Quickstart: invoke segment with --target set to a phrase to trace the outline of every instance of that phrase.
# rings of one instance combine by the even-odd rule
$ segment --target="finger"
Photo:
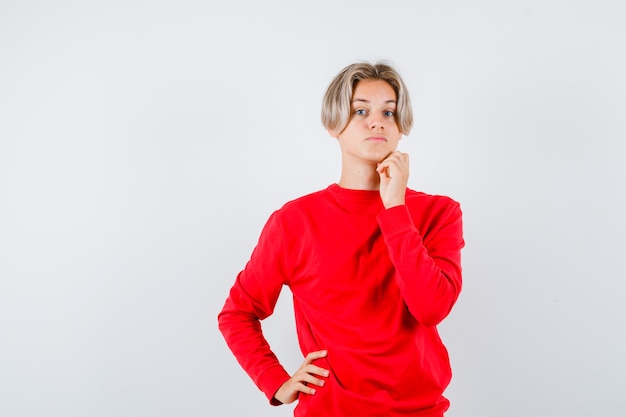
[[[298,371],[294,376],[294,380],[301,382],[305,382],[314,384],[315,385],[322,386],[325,384],[325,380],[319,377],[318,378],[319,374],[315,374],[308,372],[302,371]]]
[[[387,159],[377,164],[377,172],[382,175],[388,173],[388,171],[391,161]]]
[[[399,151],[394,151],[387,155],[381,162],[382,162],[389,159],[394,158],[400,157],[404,155],[409,155]]]
[[[404,164],[408,163],[408,154],[399,153],[395,153],[391,155],[386,159],[382,162],[390,163],[394,162],[398,164]]]
[[[392,177],[392,172],[398,173],[400,169],[400,165],[394,160],[389,160],[384,163],[377,169],[378,173],[382,176],[384,175],[387,179]]]
[[[315,385],[320,386],[324,386],[325,382],[324,380],[317,378],[309,373],[305,373],[300,375],[296,375],[296,380],[301,383],[306,383]]]
[[[296,391],[311,395],[313,395],[316,393],[316,389],[312,387],[306,385],[302,383],[298,383],[297,385],[296,383],[295,389]]]
[[[377,170],[380,174],[385,171],[385,168],[389,168],[390,164],[394,163],[400,165],[408,163],[408,154],[403,153],[396,151],[387,156],[387,157],[377,164]]]
[[[327,351],[325,350],[322,350],[318,351],[310,352],[306,357],[304,362],[305,364],[309,364],[313,361],[317,359],[323,358],[327,356]]]
[[[310,364],[312,365],[307,365],[305,371],[310,374],[314,375],[318,375],[323,377],[327,377],[329,376],[329,372],[328,370],[315,365]]]
[[[401,155],[392,157],[382,163],[380,163],[377,169],[378,173],[382,175],[385,174],[388,178],[392,177],[394,173],[397,174],[408,173],[408,154],[406,157]]]
[[[382,168],[378,169],[377,170],[377,171],[380,177],[383,178],[388,178],[389,176],[387,167]]]

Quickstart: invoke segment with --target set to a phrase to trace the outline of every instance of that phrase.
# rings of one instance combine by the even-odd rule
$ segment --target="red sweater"
[[[314,363],[330,371],[330,375],[314,395],[300,394],[294,416],[382,416],[441,416],[450,403],[441,395],[452,377],[448,355],[435,327],[448,315],[461,290],[460,252],[463,245],[461,211],[458,203],[446,197],[433,196],[407,189],[406,205],[385,209],[378,191],[350,190],[333,185],[326,189],[289,202],[269,218],[250,260],[239,275],[219,316],[219,326],[230,348],[241,365],[274,405],[279,404],[273,397],[278,388],[290,377],[272,352],[261,331],[260,321],[271,315],[283,284],[290,287],[293,298],[298,339],[303,355],[322,349],[328,350],[328,356]]]

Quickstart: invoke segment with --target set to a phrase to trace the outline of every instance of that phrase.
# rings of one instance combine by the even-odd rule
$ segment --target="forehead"
[[[396,102],[397,97],[394,89],[387,81],[378,79],[366,79],[358,82],[353,92],[352,102],[358,101],[373,102]]]

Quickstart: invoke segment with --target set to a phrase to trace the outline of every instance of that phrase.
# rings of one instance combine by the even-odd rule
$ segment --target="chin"
[[[381,149],[380,151],[368,153],[367,158],[369,160],[376,163],[380,162],[386,158],[389,154],[393,152],[393,149]]]

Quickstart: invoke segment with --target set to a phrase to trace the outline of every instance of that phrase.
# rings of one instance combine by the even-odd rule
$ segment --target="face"
[[[381,161],[397,148],[398,143],[402,135],[396,122],[395,116],[397,103],[397,99],[394,89],[384,80],[361,80],[354,90],[351,105],[351,114],[348,124],[342,132],[338,133],[332,131],[328,132],[339,141],[344,162],[364,163],[375,164]]]

